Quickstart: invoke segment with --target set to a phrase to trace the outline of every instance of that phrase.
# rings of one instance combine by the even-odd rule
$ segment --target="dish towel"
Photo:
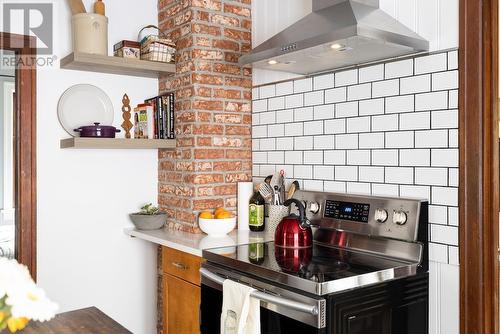
[[[221,319],[221,334],[260,334],[260,300],[252,297],[249,295],[256,290],[245,285],[226,279],[223,284],[223,301]]]

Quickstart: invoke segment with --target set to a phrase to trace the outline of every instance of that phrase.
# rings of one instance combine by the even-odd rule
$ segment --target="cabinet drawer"
[[[199,271],[201,262],[201,258],[187,253],[170,248],[166,247],[162,247],[162,267],[164,272],[176,277],[183,279],[191,283],[200,286],[200,275]]]

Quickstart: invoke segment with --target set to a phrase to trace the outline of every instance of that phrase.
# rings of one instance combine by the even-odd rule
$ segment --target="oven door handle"
[[[319,312],[317,305],[310,305],[292,300],[280,297],[256,290],[249,295],[260,300],[284,307],[316,316]],[[226,279],[204,268],[200,268],[200,274],[204,277],[212,281],[222,285]]]

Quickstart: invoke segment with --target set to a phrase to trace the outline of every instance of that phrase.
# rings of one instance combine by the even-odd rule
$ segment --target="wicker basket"
[[[159,33],[159,28],[154,25],[149,25],[141,29],[139,33],[139,40],[141,44],[141,59],[145,60],[161,62],[170,63],[174,63],[175,59],[176,47],[172,40],[168,39],[162,38],[158,35],[149,35],[141,38],[141,33],[146,29],[151,28],[155,28]]]

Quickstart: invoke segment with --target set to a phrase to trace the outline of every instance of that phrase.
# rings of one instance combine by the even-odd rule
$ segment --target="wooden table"
[[[31,321],[25,329],[18,333],[27,334],[64,334],[68,333],[75,334],[130,334],[132,333],[118,323],[95,307],[82,309],[59,314],[53,319],[47,322],[39,322]]]

